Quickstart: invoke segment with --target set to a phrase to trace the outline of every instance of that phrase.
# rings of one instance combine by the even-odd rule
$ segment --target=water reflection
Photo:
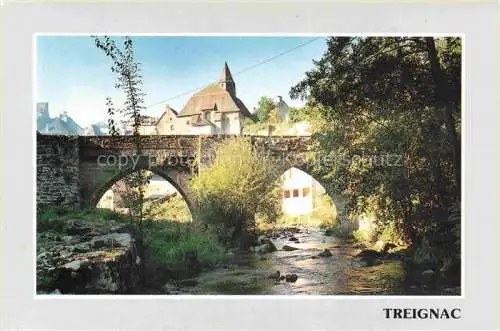
[[[375,295],[401,295],[430,294],[420,289],[409,290],[405,280],[405,272],[402,262],[397,260],[384,260],[379,264],[371,266],[366,266],[355,257],[361,250],[334,237],[328,237],[318,230],[308,230],[295,235],[299,242],[290,242],[287,237],[274,240],[278,251],[265,255],[265,262],[254,255],[249,255],[242,259],[240,266],[236,266],[232,269],[215,270],[203,274],[199,279],[199,286],[192,292],[210,294],[261,294],[284,295],[309,294],[316,295]],[[268,279],[268,275],[278,270],[283,274],[295,274],[299,277],[295,283],[279,282]],[[317,257],[325,248],[331,250],[332,256],[328,257]],[[299,249],[292,251],[286,251],[280,250],[285,244]],[[428,289],[437,294],[435,289]]]

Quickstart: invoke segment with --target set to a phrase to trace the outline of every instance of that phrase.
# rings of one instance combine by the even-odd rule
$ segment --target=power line
[[[243,73],[250,71],[277,58],[292,52],[313,42],[323,37],[317,37],[298,45],[292,48],[275,55],[254,65],[248,67],[235,73],[233,76],[237,76]],[[163,103],[197,91],[207,86],[207,85],[214,84],[218,82],[218,80],[193,89],[191,89],[186,91],[168,98],[161,101],[156,102],[145,107],[149,108]]]

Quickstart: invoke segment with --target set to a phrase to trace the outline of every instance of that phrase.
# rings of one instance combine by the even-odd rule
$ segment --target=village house
[[[252,116],[245,105],[236,95],[236,85],[227,64],[225,62],[219,81],[204,88],[193,95],[179,112],[167,104],[162,115],[156,122],[154,118],[147,116],[141,116],[140,135],[152,134],[163,135],[199,135],[222,134],[239,135],[243,133],[243,121]],[[297,216],[310,214],[314,211],[316,198],[324,194],[324,190],[316,180],[307,174],[292,167],[281,176],[281,200],[282,210],[285,215]],[[289,107],[280,95],[275,101],[275,107],[273,111],[276,117],[276,121],[286,125],[288,120]],[[101,201],[99,206],[110,208],[119,205],[121,191],[116,187],[114,191],[108,191]],[[156,194],[169,194],[170,190],[165,189],[164,184],[170,185],[165,181],[156,175],[151,181],[151,185],[158,188]],[[132,122],[128,121],[121,129],[123,135],[132,134],[133,130]],[[289,126],[285,131],[290,134],[300,134],[295,126]]]
[[[281,177],[281,200],[282,212],[286,215],[295,216],[312,214],[316,206],[317,199],[325,194],[325,191],[321,184],[308,174],[296,168],[289,168]]]
[[[218,82],[210,85],[193,95],[179,113],[168,105],[156,125],[156,131],[158,135],[209,134],[228,134],[237,135],[241,134],[244,119],[251,116],[251,115],[244,103],[236,96],[236,85],[226,62]]]

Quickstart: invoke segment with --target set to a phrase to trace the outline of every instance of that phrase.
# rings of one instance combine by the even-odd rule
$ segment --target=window
[[[169,120],[172,121],[172,117],[170,117]]]
[[[304,187],[303,190],[303,197],[307,197],[309,195],[309,191],[310,191],[309,187]]]
[[[293,192],[293,197],[299,197],[299,189],[294,189]]]
[[[290,198],[290,191],[289,190],[285,190],[284,193],[284,198]]]
[[[186,125],[189,125],[190,123],[190,121],[188,119],[186,122]]]
[[[170,131],[174,131],[174,125],[170,125]]]

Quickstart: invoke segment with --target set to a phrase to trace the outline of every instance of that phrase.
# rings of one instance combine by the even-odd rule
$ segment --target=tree
[[[196,176],[191,180],[190,187],[191,195],[194,201],[193,212],[193,218],[210,226],[218,228],[221,235],[226,241],[239,239],[245,232],[249,232],[253,229],[255,221],[254,217],[256,213],[264,215],[273,220],[277,216],[279,203],[279,191],[277,170],[275,164],[267,155],[254,149],[250,141],[244,138],[235,137],[220,144],[216,147],[215,158],[212,164],[206,168],[201,168]]]
[[[337,160],[333,166],[317,165],[315,171],[332,189],[343,193],[348,199],[348,206],[352,214],[369,213],[376,215],[381,229],[395,226],[409,242],[419,246],[425,238],[435,251],[444,242],[455,242],[445,227],[452,228],[457,225],[446,223],[449,208],[455,206],[460,199],[460,117],[461,44],[459,38],[342,38],[329,38],[326,51],[322,58],[314,62],[315,67],[306,74],[306,78],[292,88],[290,94],[292,98],[302,98],[307,100],[307,109],[314,109],[314,116],[319,119],[314,137],[322,148],[320,154]],[[436,259],[443,261],[443,254]]]
[[[115,85],[116,89],[122,89],[125,95],[125,101],[122,107],[116,108],[110,96],[106,99],[106,103],[108,114],[108,126],[110,135],[117,136],[119,132],[116,127],[115,118],[118,115],[123,120],[132,122],[134,142],[137,156],[141,157],[143,154],[140,137],[141,113],[145,108],[142,76],[140,70],[139,63],[135,61],[133,42],[129,37],[124,37],[123,49],[119,48],[115,40],[107,36],[101,38],[94,37],[96,47],[104,52],[112,61],[111,71],[117,75],[117,81]],[[145,190],[151,179],[151,173],[143,169],[139,170],[124,178],[126,189],[123,194],[131,216],[136,217],[138,221],[139,232],[142,237],[143,210]]]
[[[267,121],[272,110],[276,108],[276,104],[275,103],[271,98],[264,96],[262,96],[258,102],[258,106],[255,111],[255,118],[258,122],[262,122]]]

